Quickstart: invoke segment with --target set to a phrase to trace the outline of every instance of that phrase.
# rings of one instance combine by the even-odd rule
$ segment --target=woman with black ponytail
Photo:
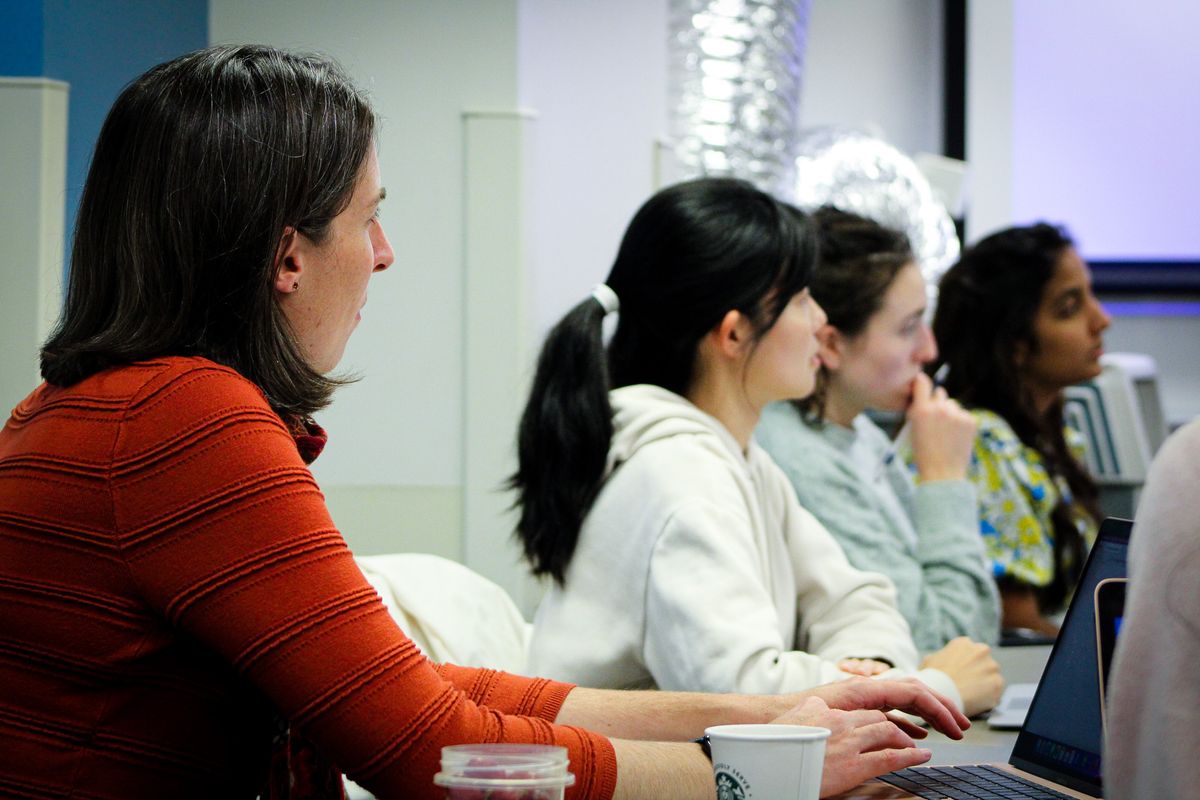
[[[1063,390],[1070,385],[1095,377],[1101,372],[1102,335],[1111,320],[1092,293],[1090,272],[1064,229],[1044,223],[1000,230],[969,248],[941,280],[933,331],[941,350],[930,371],[945,369],[944,385],[949,395],[974,412],[979,427],[969,474],[979,494],[981,531],[1002,598],[1002,625],[1055,635],[1058,627],[1047,617],[1063,608],[1083,565],[1086,548],[1095,535],[1098,516],[1097,489],[1081,463],[1083,438],[1063,425]]]
[[[518,534],[535,573],[554,579],[536,619],[530,666],[537,672],[590,686],[760,693],[794,691],[855,674],[912,671],[918,655],[887,578],[853,569],[832,537],[798,502],[787,479],[751,438],[764,405],[810,394],[819,362],[816,334],[826,316],[806,290],[816,256],[813,228],[805,215],[736,179],[701,179],[668,187],[651,198],[633,217],[606,282],[566,315],[547,337],[519,432],[519,468],[512,480],[520,513]],[[941,670],[921,670],[921,676],[945,694],[959,698],[952,680]],[[607,348],[602,340],[603,321],[615,312],[617,325]]]

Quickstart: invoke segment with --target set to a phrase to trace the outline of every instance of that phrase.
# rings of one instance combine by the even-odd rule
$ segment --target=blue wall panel
[[[41,75],[69,82],[66,215],[67,247],[69,251],[77,208],[93,148],[105,115],[122,88],[152,65],[208,44],[208,0],[46,0],[38,4],[44,11],[44,70]]]
[[[43,75],[44,34],[42,0],[0,0],[0,76],[13,77],[38,77]]]

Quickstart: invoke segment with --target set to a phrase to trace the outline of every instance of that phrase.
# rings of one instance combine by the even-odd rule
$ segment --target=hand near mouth
[[[977,426],[973,417],[954,400],[948,397],[944,388],[933,385],[931,378],[920,372],[913,381],[912,396],[907,415],[911,431],[911,440],[915,464],[922,481],[964,479],[970,459]]]

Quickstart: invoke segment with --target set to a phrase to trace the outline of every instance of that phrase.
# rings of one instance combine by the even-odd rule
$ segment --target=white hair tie
[[[620,306],[619,298],[612,288],[602,282],[592,290],[591,295],[602,307],[606,315],[614,313],[618,311]]]

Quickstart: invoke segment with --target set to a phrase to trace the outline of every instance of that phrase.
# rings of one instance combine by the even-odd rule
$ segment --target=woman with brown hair
[[[863,217],[826,206],[814,213],[822,253],[812,290],[830,318],[821,333],[821,367],[815,392],[804,400],[769,406],[755,436],[787,474],[801,502],[829,528],[857,567],[884,572],[897,587],[898,604],[920,649],[932,653],[959,636],[993,644],[999,635],[999,601],[978,534],[976,491],[966,477],[976,427],[970,415],[931,382],[922,370],[937,357],[938,347],[925,320],[927,295],[925,282],[905,235]],[[914,455],[915,477],[893,442],[867,414],[868,409],[905,415],[904,439]]]

